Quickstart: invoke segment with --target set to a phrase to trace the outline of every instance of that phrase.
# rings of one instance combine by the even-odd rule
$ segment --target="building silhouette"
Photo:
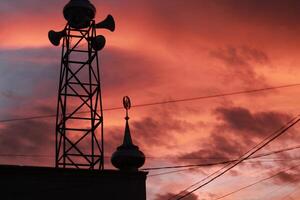
[[[94,19],[96,12],[94,5],[89,0],[71,0],[64,8],[64,16],[67,21],[65,28],[61,32],[49,31],[48,35],[50,42],[57,47],[63,39],[57,110],[56,125],[56,146],[55,167],[14,166],[0,165],[0,200],[43,200],[47,199],[68,200],[76,199],[85,200],[91,199],[106,200],[146,200],[146,182],[147,172],[139,171],[145,161],[145,156],[139,149],[139,147],[133,144],[129,127],[129,120],[128,111],[131,106],[130,97],[124,97],[123,103],[126,110],[124,139],[122,143],[113,154],[111,162],[118,170],[110,170],[104,169],[103,129],[103,122],[98,55],[98,51],[102,50],[106,44],[104,36],[95,34],[97,29],[107,29],[114,32],[115,27],[114,18],[110,15],[100,23],[95,23]],[[81,60],[82,56],[75,56],[75,53],[83,54],[87,57]],[[79,139],[71,136],[73,135],[83,134]],[[83,49],[79,47],[84,40]],[[86,73],[80,73],[84,68]],[[86,125],[81,125],[83,120]]]
[[[132,143],[131,135],[129,127],[129,118],[127,114],[126,119],[124,137],[123,142],[112,155],[112,164],[119,170],[92,170],[86,169],[64,168],[37,167],[21,166],[16,166],[0,165],[0,198],[6,200],[18,200],[22,199],[26,200],[63,199],[81,199],[118,200],[146,200],[146,182],[147,172],[137,170],[145,163],[145,157],[138,147]]]

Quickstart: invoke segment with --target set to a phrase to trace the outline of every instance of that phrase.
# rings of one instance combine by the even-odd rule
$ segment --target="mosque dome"
[[[122,171],[138,171],[138,169],[144,165],[145,161],[145,156],[143,152],[139,150],[139,147],[133,144],[130,131],[129,124],[128,110],[130,109],[131,105],[129,97],[124,97],[123,99],[123,103],[126,110],[126,115],[125,119],[126,121],[125,128],[125,132],[123,140],[123,144],[117,148],[117,149],[113,154],[111,160],[111,161],[114,166]]]

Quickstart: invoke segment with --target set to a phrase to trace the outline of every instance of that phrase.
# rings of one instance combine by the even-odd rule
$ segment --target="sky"
[[[112,33],[98,29],[98,34],[105,35],[107,42],[106,47],[99,53],[101,66],[101,82],[104,108],[118,107],[122,105],[122,98],[126,95],[130,96],[133,105],[147,103],[197,97],[299,83],[300,69],[299,49],[300,43],[300,2],[296,0],[150,0],[92,0],[97,9],[96,21],[102,21],[109,13],[115,17],[116,31]],[[298,114],[299,86],[261,92],[136,108],[130,109],[130,126],[133,140],[147,156],[145,167],[153,167],[205,163],[217,158],[225,160],[239,157],[281,127]],[[0,94],[0,120],[55,114],[59,73],[61,48],[52,46],[47,36],[49,30],[61,31],[66,23],[61,11],[68,0],[13,0],[7,1],[1,0],[0,5]],[[299,149],[258,159],[254,159],[241,164],[224,175],[186,198],[184,200],[212,200],[250,184],[285,170],[279,175],[224,198],[230,200],[271,200],[300,199],[300,181],[299,168],[286,169],[299,165]],[[54,166],[55,117],[44,119],[28,120],[0,123],[0,164]],[[213,166],[186,170],[157,176],[150,176],[172,170],[151,171],[147,180],[147,195],[149,200],[164,200],[182,191],[223,166]],[[104,112],[105,155],[110,156],[117,146],[121,144],[124,131],[124,110]],[[262,149],[259,154],[299,145],[300,139],[298,132],[300,128],[297,124],[284,134]],[[30,157],[19,156],[4,156],[4,154],[17,155],[51,155]],[[106,166],[111,167],[108,160]]]

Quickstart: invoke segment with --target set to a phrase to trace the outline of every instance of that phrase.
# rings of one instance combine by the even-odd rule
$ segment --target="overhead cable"
[[[235,162],[231,164],[231,163],[228,164],[212,174],[207,177],[211,178],[206,182],[202,183],[204,181],[200,180],[197,184],[201,183],[201,185],[190,191],[187,191],[187,189],[184,190],[168,199],[168,200],[173,199],[176,197],[179,197],[175,199],[178,200],[185,198],[201,188],[215,180],[244,161],[273,141],[284,133],[300,121],[299,115],[292,119],[285,125],[263,140],[258,144],[247,152]],[[192,187],[190,186],[187,188],[189,189]],[[195,184],[192,185],[195,186]]]
[[[261,92],[279,89],[288,88],[293,87],[300,86],[300,82],[295,84],[290,84],[278,86],[268,87],[256,89],[239,91],[233,92],[223,93],[210,95],[202,96],[187,98],[178,99],[163,101],[145,103],[133,105],[131,106],[137,108],[140,107],[145,107],[158,105],[174,103],[184,102],[200,100],[223,97],[244,94],[248,94]],[[56,114],[52,114],[48,115],[39,115],[26,117],[16,118],[4,119],[0,120],[0,123],[4,123],[18,121],[24,121],[29,120],[40,119],[56,117]],[[104,108],[103,111],[109,111],[120,110],[124,108],[122,107],[112,107],[110,108]],[[89,113],[87,112],[79,112],[82,113]]]

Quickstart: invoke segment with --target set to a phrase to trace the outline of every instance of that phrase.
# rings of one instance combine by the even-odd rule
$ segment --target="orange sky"
[[[107,46],[100,52],[104,108],[119,107],[123,96],[129,94],[134,104],[201,96],[296,83],[300,74],[299,64],[300,28],[298,23],[300,18],[300,2],[296,0],[185,0],[150,0],[106,1],[94,0],[97,10],[96,20],[100,21],[111,13],[116,19],[116,29],[115,33],[101,32],[107,38]],[[132,109],[130,124],[134,140],[148,157],[161,157],[165,159],[147,159],[146,167],[196,163],[202,160],[181,159],[188,157],[215,157],[236,158],[277,129],[298,113],[298,98],[299,86],[273,91],[188,102]],[[60,48],[51,46],[46,35],[50,29],[62,30],[66,22],[63,18],[62,9],[67,2],[62,0],[43,1],[33,0],[24,1],[15,0],[0,3],[0,72],[3,76],[0,80],[0,118],[4,119],[36,115],[46,115],[55,113],[57,87],[59,72]],[[54,118],[42,120],[20,121],[0,124],[0,154],[31,154],[54,155]],[[259,161],[245,163],[185,200],[211,200],[296,164],[298,151],[270,157],[285,160],[273,162]],[[292,170],[287,173],[223,199],[252,199],[277,200],[288,199],[288,195],[295,200],[300,199],[299,180],[299,170]],[[212,167],[148,178],[148,199],[153,200],[165,199],[204,177],[219,167]],[[105,132],[106,154],[110,155],[121,142],[124,123],[124,111],[105,112]],[[298,134],[299,124],[261,151],[265,152],[297,145],[300,140]],[[16,157],[0,157],[0,164],[53,165],[53,159],[45,157],[32,158]]]

